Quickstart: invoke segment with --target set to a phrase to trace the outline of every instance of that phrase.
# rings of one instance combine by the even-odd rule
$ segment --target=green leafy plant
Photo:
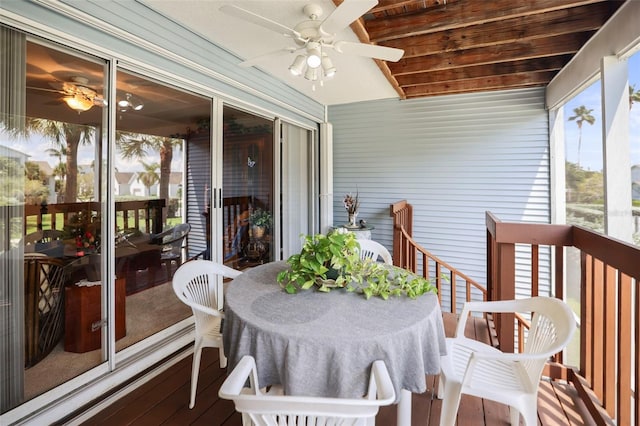
[[[301,290],[307,290],[316,285],[319,291],[328,292],[335,288],[342,288],[351,292],[360,292],[368,299],[375,296],[386,300],[390,297],[405,295],[411,298],[415,298],[426,293],[437,293],[437,289],[428,279],[415,275],[411,272],[374,261],[370,259],[360,260],[358,243],[354,233],[335,231],[326,236],[321,234],[305,237],[305,242],[300,253],[290,256],[287,261],[289,268],[278,273],[277,280],[288,293],[293,294]]]
[[[391,268],[385,264],[376,262],[371,259],[366,259],[361,261],[353,268],[352,275],[353,281],[346,286],[347,291],[361,291],[367,299],[374,296],[386,299],[393,296],[400,296],[405,295],[413,299],[421,295],[428,293],[437,293],[437,288],[427,279],[400,268]]]
[[[331,287],[343,287],[351,280],[352,268],[359,261],[358,244],[354,233],[331,232],[327,235],[319,234],[305,236],[305,241],[300,253],[290,256],[287,262],[291,268],[279,273],[277,279],[288,293],[296,293],[299,289],[304,290],[311,288],[315,284],[319,284],[319,291],[330,291]]]
[[[256,226],[268,228],[271,228],[272,224],[272,216],[270,212],[261,208],[257,208],[251,213],[249,217],[249,221],[252,226]]]

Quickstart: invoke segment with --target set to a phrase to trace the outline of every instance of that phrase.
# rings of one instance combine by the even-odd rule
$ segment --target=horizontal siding
[[[406,198],[414,207],[414,238],[427,249],[481,283],[486,283],[486,244],[485,211],[491,211],[504,221],[518,221],[548,223],[550,219],[550,175],[547,113],[544,108],[544,89],[522,90],[436,97],[416,100],[385,100],[333,106],[329,107],[329,118],[334,130],[334,218],[337,223],[346,221],[346,213],[342,204],[343,194],[359,192],[361,203],[360,217],[375,227],[371,237],[392,248],[392,223],[389,214],[389,204]],[[527,266],[519,259],[518,274],[520,287],[527,288]]]
[[[188,248],[187,259],[204,252],[207,248],[206,220],[210,220],[202,214],[207,212],[207,202],[211,202],[208,198],[211,194],[206,192],[211,186],[211,156],[210,141],[208,137],[202,137],[190,139],[186,145],[186,190],[184,195],[186,198],[186,220],[191,226],[191,230],[188,236]]]

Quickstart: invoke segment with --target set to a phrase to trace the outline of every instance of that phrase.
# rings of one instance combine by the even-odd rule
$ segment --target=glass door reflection
[[[126,329],[126,336],[116,341],[116,350],[120,351],[191,316],[191,309],[178,300],[172,288],[173,275],[182,263],[202,250],[206,237],[204,211],[204,202],[198,198],[209,178],[210,129],[211,99],[199,96],[140,75],[119,70],[117,74],[116,173],[115,201],[116,225],[115,269],[118,280],[124,280]],[[116,320],[119,307],[116,302]]]
[[[1,102],[0,142],[0,224],[0,278],[3,284],[0,306],[0,363],[3,367],[0,394],[1,410],[5,412],[87,371],[105,361],[102,340],[102,306],[104,290],[101,268],[102,213],[104,209],[102,170],[100,166],[105,154],[106,103],[104,99],[107,63],[103,60],[53,46],[36,38],[5,28],[0,28],[0,42],[20,53],[3,81],[3,93],[12,92],[11,103]]]
[[[271,261],[274,257],[273,236],[273,206],[274,170],[273,121],[236,109],[225,106],[223,113],[223,197],[222,230],[224,263],[235,269],[242,269]]]

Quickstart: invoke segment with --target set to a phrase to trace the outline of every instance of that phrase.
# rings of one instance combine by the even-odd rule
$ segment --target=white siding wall
[[[406,198],[414,207],[414,238],[427,249],[481,283],[486,284],[486,240],[485,211],[492,211],[500,220],[550,223],[550,188],[548,118],[544,106],[544,90],[540,88],[465,95],[456,95],[404,101],[391,100],[342,105],[329,107],[329,121],[334,125],[334,220],[340,224],[348,219],[341,200],[346,193],[359,191],[361,209],[358,217],[375,226],[371,237],[392,249],[392,221],[389,215],[389,204]],[[528,287],[528,273],[525,266],[518,266],[519,287]]]

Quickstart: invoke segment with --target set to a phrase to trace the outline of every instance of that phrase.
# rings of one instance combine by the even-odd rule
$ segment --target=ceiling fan
[[[401,49],[393,48],[371,44],[345,41],[336,39],[336,33],[347,27],[379,2],[375,0],[346,0],[322,21],[322,8],[315,4],[309,4],[303,7],[303,14],[309,18],[300,22],[292,28],[231,4],[224,5],[219,9],[225,13],[279,33],[295,41],[295,46],[285,48],[243,61],[239,65],[245,67],[253,66],[270,57],[290,53],[299,53],[289,67],[290,72],[296,76],[304,76],[307,80],[315,81],[319,79],[331,77],[337,72],[329,55],[329,51],[396,62],[405,52]]]
[[[88,86],[89,80],[85,77],[77,76],[73,76],[69,82],[56,82],[50,84],[56,89],[49,89],[38,87],[29,87],[29,89],[59,93],[64,95],[61,99],[72,109],[80,113],[88,110],[95,106],[107,106],[107,101],[93,89]]]

